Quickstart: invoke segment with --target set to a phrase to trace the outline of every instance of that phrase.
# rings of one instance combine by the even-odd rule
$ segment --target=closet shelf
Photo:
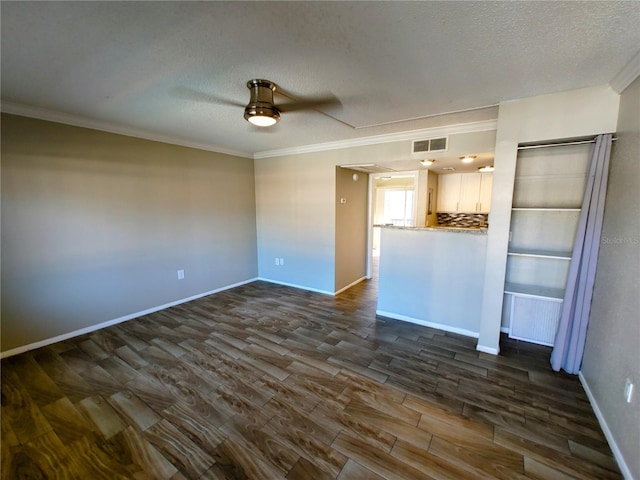
[[[508,255],[514,256],[518,256],[539,258],[543,258],[565,260],[570,260],[572,256],[572,252],[563,252],[546,250],[534,249],[511,248],[508,252]]]
[[[564,289],[554,288],[532,285],[527,285],[511,283],[506,283],[504,293],[535,298],[539,298],[560,301],[564,300]]]
[[[580,212],[582,208],[569,208],[547,207],[513,207],[511,211],[533,211],[552,212],[556,211],[557,212]]]

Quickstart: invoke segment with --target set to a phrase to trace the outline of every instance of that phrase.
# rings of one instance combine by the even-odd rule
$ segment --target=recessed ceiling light
[[[455,168],[451,167],[443,167],[442,170],[445,171],[455,171]]]
[[[462,157],[460,157],[460,160],[464,163],[470,163],[474,161],[476,157],[475,155],[466,155]]]
[[[478,171],[481,172],[493,172],[494,170],[494,166],[492,165],[486,165],[488,166],[478,167]]]
[[[431,166],[436,161],[433,159],[425,159],[420,161],[420,164],[424,166]]]

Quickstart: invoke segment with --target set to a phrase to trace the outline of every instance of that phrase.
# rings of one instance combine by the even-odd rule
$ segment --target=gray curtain
[[[580,370],[585,344],[599,248],[606,191],[612,138],[611,134],[598,135],[591,154],[590,167],[572,256],[559,326],[551,357],[552,370],[558,371],[562,369],[571,374],[577,374]]]

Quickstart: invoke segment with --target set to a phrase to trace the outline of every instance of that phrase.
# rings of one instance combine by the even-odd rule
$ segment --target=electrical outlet
[[[633,395],[634,388],[634,384],[633,383],[632,384],[630,379],[626,379],[626,381],[624,393],[625,400],[627,403],[631,403]]]
[[[183,280],[185,276],[185,273],[183,269],[181,269],[177,271],[177,276],[178,280]]]
[[[275,265],[278,266],[280,265],[280,259],[276,257],[275,260]]]
[[[283,266],[284,264],[284,258],[280,258],[279,260],[280,262],[280,266]]]

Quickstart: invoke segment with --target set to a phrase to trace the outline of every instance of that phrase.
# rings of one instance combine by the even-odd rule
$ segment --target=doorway
[[[381,226],[389,225],[410,227],[417,226],[418,206],[418,171],[408,172],[370,174],[369,197],[369,223],[368,262],[367,275],[371,279],[372,271],[372,261],[379,256],[380,248]]]

